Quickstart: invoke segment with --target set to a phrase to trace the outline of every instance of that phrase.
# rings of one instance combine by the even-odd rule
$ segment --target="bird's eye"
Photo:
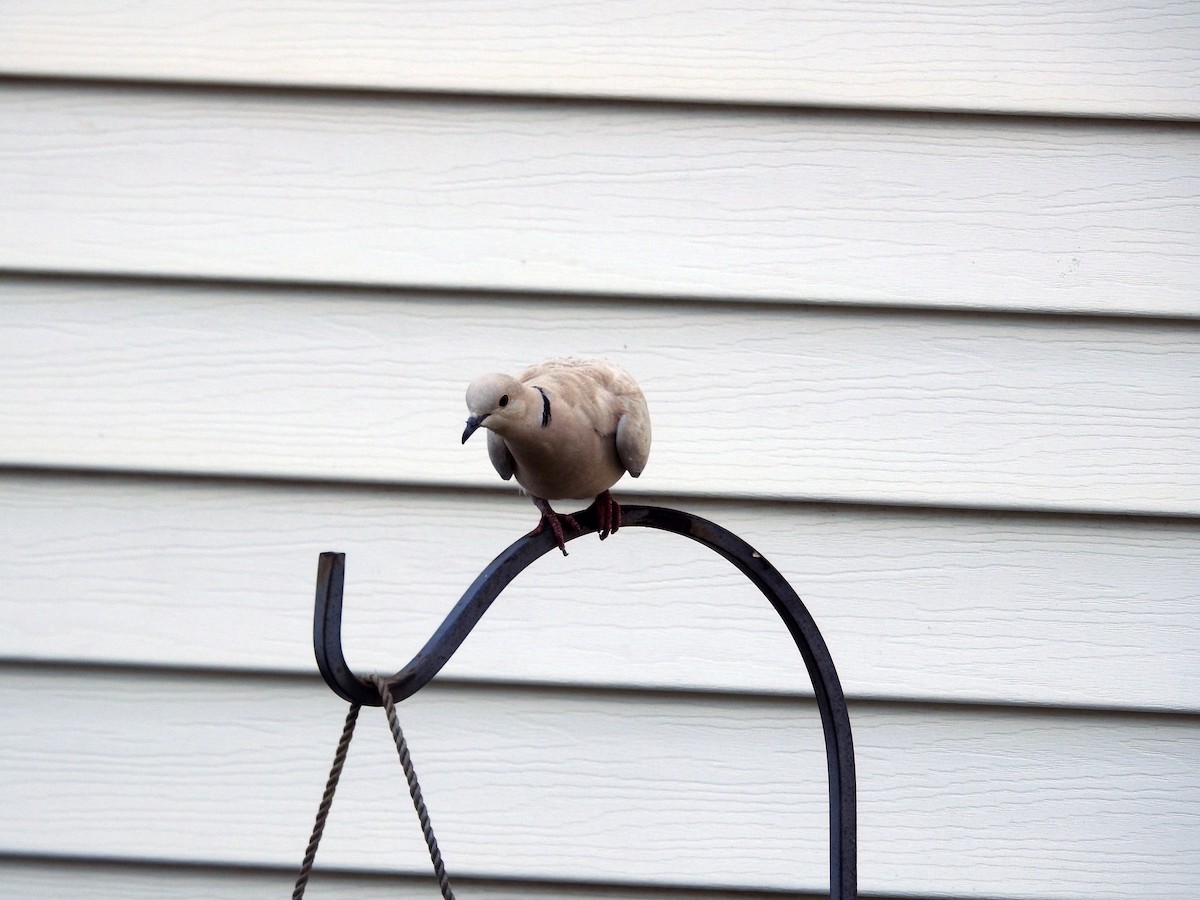
[[[507,406],[509,402],[509,398],[508,395],[503,395],[499,400],[498,405],[502,408]]]

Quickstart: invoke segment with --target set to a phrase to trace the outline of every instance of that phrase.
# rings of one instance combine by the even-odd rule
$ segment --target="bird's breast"
[[[617,454],[613,435],[602,435],[590,427],[571,427],[568,417],[555,415],[549,425],[523,439],[504,438],[515,463],[514,475],[519,484],[532,495],[548,500],[590,498],[610,488],[625,473]]]

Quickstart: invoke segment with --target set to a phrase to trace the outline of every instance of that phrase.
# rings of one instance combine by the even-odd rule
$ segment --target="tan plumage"
[[[463,436],[464,443],[479,426],[488,429],[488,451],[494,468],[506,480],[515,477],[544,515],[537,531],[550,526],[566,554],[560,520],[546,501],[595,497],[603,538],[620,527],[620,510],[607,491],[626,471],[638,478],[647,463],[652,438],[646,400],[634,379],[622,368],[605,360],[565,358],[549,360],[530,367],[515,377],[496,373],[480,376],[467,388],[466,401],[470,414]],[[575,521],[564,516],[571,526]]]

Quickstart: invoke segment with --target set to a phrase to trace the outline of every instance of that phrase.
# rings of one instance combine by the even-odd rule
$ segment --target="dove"
[[[571,516],[555,514],[548,501],[594,497],[601,541],[620,528],[622,511],[608,490],[627,472],[635,478],[641,475],[649,457],[651,428],[647,403],[636,381],[622,367],[600,359],[560,358],[536,364],[514,377],[499,373],[485,374],[470,383],[465,396],[469,414],[462,437],[463,444],[481,427],[487,430],[488,457],[504,481],[515,477],[542,515],[533,535],[550,528],[562,553],[567,555],[563,522],[577,531],[581,528]]]

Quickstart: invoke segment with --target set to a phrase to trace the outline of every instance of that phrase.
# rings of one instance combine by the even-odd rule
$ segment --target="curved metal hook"
[[[833,661],[818,627],[801,600],[781,574],[745,541],[712,522],[686,512],[660,507],[622,506],[622,527],[648,527],[683,535],[715,551],[739,569],[765,595],[782,618],[797,645],[811,679],[824,730],[830,795],[830,896],[836,900],[856,899],[856,791],[853,743],[847,706]],[[395,701],[406,699],[427,684],[443,667],[504,588],[531,563],[557,546],[549,531],[520,538],[492,561],[479,575],[426,644],[407,665],[388,680]],[[355,704],[381,706],[375,686],[350,672],[342,652],[341,627],[345,556],[329,551],[320,555],[314,621],[314,646],[319,670],[334,693]],[[599,529],[594,508],[572,514],[582,529],[575,539]]]

